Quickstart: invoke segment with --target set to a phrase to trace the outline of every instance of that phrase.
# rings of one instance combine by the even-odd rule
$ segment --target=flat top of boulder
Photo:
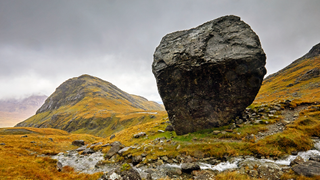
[[[247,61],[257,60],[251,57],[258,55],[262,57],[262,64],[265,59],[265,54],[261,47],[260,41],[258,37],[248,24],[244,23],[239,17],[232,15],[228,16],[224,16],[205,23],[197,27],[192,29],[174,32],[166,35],[162,39],[154,54],[153,71],[155,74],[168,66],[178,63],[179,64],[184,63],[187,67],[192,66],[196,66],[200,63],[197,61],[202,61],[201,63],[233,60],[238,58],[241,59],[247,58]],[[176,57],[182,54],[185,54],[192,57],[202,57],[202,59],[197,58],[191,59],[189,58],[184,60]]]

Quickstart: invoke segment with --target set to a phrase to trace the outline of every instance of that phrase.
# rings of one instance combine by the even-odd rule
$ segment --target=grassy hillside
[[[95,77],[87,75],[82,75],[82,76],[70,79],[59,86],[53,94],[49,97],[41,108],[37,112],[37,114],[22,122],[16,125],[18,127],[28,127],[51,128],[55,128],[65,130],[69,132],[94,134],[98,136],[105,137],[131,126],[151,121],[160,118],[166,114],[164,110],[163,106],[139,96],[129,94],[121,90],[112,84]]]
[[[101,175],[101,173],[92,174],[92,175],[76,173],[71,167],[65,167],[61,173],[56,170],[56,165],[57,161],[48,157],[44,157],[39,155],[52,155],[72,149],[78,148],[70,143],[75,140],[82,139],[89,143],[101,140],[101,138],[90,135],[70,134],[65,131],[54,129],[48,129],[44,128],[40,129],[36,128],[0,128],[0,180],[25,179],[57,180],[67,180],[71,179],[88,180],[97,180]]]
[[[302,57],[283,69],[276,73],[271,75],[264,80],[261,88],[254,102],[255,103],[265,103],[278,102],[282,101],[289,100],[299,103],[307,103],[320,102],[320,58],[319,54],[320,44],[318,44],[311,49],[309,53]]]

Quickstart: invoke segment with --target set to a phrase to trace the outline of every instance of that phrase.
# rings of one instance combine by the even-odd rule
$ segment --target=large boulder
[[[259,38],[251,28],[237,16],[226,16],[210,21],[193,29],[174,32],[166,35],[162,39],[154,54],[154,60],[152,66],[153,73],[156,79],[159,92],[176,133],[179,135],[213,127],[222,126],[227,124],[248,106],[252,103],[260,88],[263,78],[266,73],[265,64],[266,57],[260,43]]]

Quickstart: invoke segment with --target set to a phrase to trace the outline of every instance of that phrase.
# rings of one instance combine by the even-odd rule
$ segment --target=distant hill
[[[48,96],[38,96],[34,95],[23,99],[8,99],[0,100],[0,127],[12,127],[17,124],[17,123],[22,121],[35,114],[37,109],[42,105],[47,97]]]
[[[300,58],[294,61],[289,65],[276,73],[273,74],[264,79],[260,90],[254,102],[255,103],[266,103],[282,101],[290,100],[299,103],[309,103],[320,102],[320,43],[312,47],[312,48],[309,52]]]
[[[129,94],[121,90],[112,84],[99,78],[87,75],[82,75],[82,76],[69,79],[60,85],[52,95],[46,99],[45,103],[38,109],[36,114],[28,119],[16,125],[16,127],[28,127],[51,128],[61,129],[69,132],[93,134],[99,136],[104,137],[108,136],[129,126],[147,122],[166,114],[163,105],[148,100],[140,96]]]

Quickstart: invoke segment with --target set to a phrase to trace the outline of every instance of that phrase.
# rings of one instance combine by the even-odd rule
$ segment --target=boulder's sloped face
[[[238,17],[234,16],[226,16],[210,21],[193,29],[175,32],[167,35],[162,39],[154,54],[154,59],[152,67],[153,72],[156,78],[159,92],[174,128],[178,135],[218,126],[226,125],[239,113],[243,111],[247,106],[251,104],[259,90],[264,76],[266,74],[265,63],[266,57],[264,52],[261,47],[260,42],[258,37],[252,29]]]

